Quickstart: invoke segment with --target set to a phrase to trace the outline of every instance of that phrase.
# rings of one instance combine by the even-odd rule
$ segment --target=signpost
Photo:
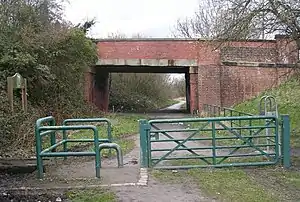
[[[13,93],[15,89],[21,89],[22,103],[22,109],[26,114],[27,110],[27,80],[24,78],[18,73],[17,73],[11,77],[7,77],[7,83],[8,93],[8,97],[12,112],[13,110],[14,112],[13,97]]]

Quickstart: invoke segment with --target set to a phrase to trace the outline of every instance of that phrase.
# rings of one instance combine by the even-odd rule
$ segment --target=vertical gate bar
[[[226,110],[227,109],[223,108],[223,115],[225,118],[226,114]]]
[[[283,134],[282,141],[283,153],[282,151],[283,159],[283,165],[285,168],[289,168],[291,166],[290,151],[290,122],[289,115],[282,115],[283,127]]]
[[[148,121],[146,120],[139,120],[139,124],[140,140],[140,163],[142,168],[147,168],[149,167],[148,150],[148,143],[147,130],[146,130],[148,125]]]
[[[147,167],[151,167],[153,165],[151,153],[152,153],[151,141],[150,130],[152,126],[153,125],[150,125],[147,121],[147,124],[145,130],[146,136],[147,152]]]
[[[67,135],[66,130],[63,130],[63,141],[64,139],[63,147],[63,151],[66,152],[67,152],[68,148],[67,150]],[[64,160],[68,159],[67,158],[67,156],[64,156]]]
[[[212,149],[213,161],[213,165],[216,165],[216,136],[215,123],[216,122],[212,121]]]
[[[50,142],[51,146],[52,146],[56,144],[56,131],[53,131],[50,136]],[[56,124],[54,119],[50,121],[50,126],[55,126]],[[50,151],[54,152],[57,150],[54,148]]]
[[[231,118],[230,123],[232,129],[233,126],[232,120],[233,122],[233,120]],[[230,117],[232,117],[233,113],[232,109],[231,111],[230,109]]]
[[[109,120],[107,123],[107,132],[108,138],[111,144],[113,142],[111,130],[112,126],[111,127],[111,123]],[[109,150],[108,157],[111,158],[112,156],[112,150],[110,147]]]
[[[252,128],[251,128],[252,126],[252,119],[249,120],[249,125],[251,129],[250,128],[249,133],[249,135],[252,136]]]
[[[43,177],[43,161],[41,155],[40,157],[41,150],[42,152],[41,143],[41,139],[40,132],[39,132],[37,124],[36,123],[35,130],[36,146],[36,152],[37,168],[38,172],[37,174],[39,179],[42,179]]]
[[[279,162],[280,160],[279,157],[280,159],[279,145],[280,144],[279,139],[279,135],[278,130],[279,132],[278,126],[279,128],[279,123],[278,118],[276,118],[268,122],[272,122],[270,123],[274,122],[275,126],[275,150],[276,160],[278,160],[279,158]],[[273,134],[273,130],[270,130],[271,134]],[[267,137],[270,138],[272,137]]]
[[[239,121],[239,127],[242,127],[242,122],[240,118]],[[242,129],[239,129],[239,132],[241,136],[242,134]],[[238,115],[241,116],[243,115],[239,112]]]
[[[280,122],[280,133],[281,139],[279,141],[281,145],[280,148],[282,164],[283,166],[283,152],[284,154],[283,147],[283,138],[284,134],[283,123],[283,118],[281,115]]]
[[[100,178],[100,162],[101,160],[99,144],[99,133],[97,129],[93,129],[94,136],[94,140],[95,156],[95,163],[96,177],[99,178]]]

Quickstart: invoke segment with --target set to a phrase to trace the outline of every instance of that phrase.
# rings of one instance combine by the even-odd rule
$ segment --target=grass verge
[[[160,180],[165,181],[172,183],[179,183],[183,180],[187,181],[187,175],[190,180],[196,183],[199,188],[204,191],[207,195],[211,197],[223,201],[242,202],[267,202],[276,201],[280,200],[272,193],[264,189],[264,187],[258,184],[249,176],[242,170],[238,169],[191,169],[191,170],[176,172],[178,173],[173,173],[169,171],[153,171],[153,176]]]
[[[279,167],[270,166],[270,167],[242,168],[200,169],[193,169],[175,172],[170,171],[154,170],[151,173],[154,177],[160,181],[172,184],[183,184],[192,182],[198,186],[200,190],[201,190],[210,197],[222,201],[228,201],[237,202],[241,201],[250,202],[293,201],[300,201],[300,175],[299,171],[291,170],[285,170]]]
[[[115,202],[117,201],[116,196],[113,192],[110,191],[105,189],[100,189],[102,190],[96,189],[98,190],[89,190],[75,191],[71,191],[66,194],[68,199],[69,199],[73,202]]]

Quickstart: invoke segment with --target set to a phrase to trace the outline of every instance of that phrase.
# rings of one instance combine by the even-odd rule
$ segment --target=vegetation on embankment
[[[97,52],[95,44],[85,36],[84,30],[80,28],[74,27],[63,19],[61,4],[56,1],[44,1],[32,0],[31,2],[20,0],[1,1],[0,10],[0,80],[0,150],[1,156],[25,156],[33,152],[34,140],[34,124],[37,119],[45,116],[52,112],[59,124],[63,118],[90,116],[94,110],[85,103],[83,94],[84,80],[84,70],[97,61]],[[28,85],[28,113],[24,113],[20,108],[20,92],[16,90],[14,98],[15,111],[12,113],[8,103],[6,81],[7,77],[15,74],[17,72],[27,79]]]
[[[264,92],[255,98],[237,105],[233,107],[240,111],[254,114],[258,114],[258,110],[260,98],[265,95],[271,95],[275,97],[278,105],[279,114],[287,114],[290,116],[291,130],[291,146],[294,148],[300,148],[300,104],[299,99],[300,101],[300,80],[296,78],[293,78],[278,87]]]

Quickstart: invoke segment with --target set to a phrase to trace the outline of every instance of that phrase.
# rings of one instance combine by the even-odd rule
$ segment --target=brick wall
[[[203,104],[206,104],[221,105],[221,76],[220,66],[216,65],[210,65],[208,66],[202,65],[199,66],[198,75],[198,86],[199,84],[198,91],[199,100],[198,105],[199,103],[198,109],[202,109]]]
[[[142,41],[110,41],[104,41],[98,43],[98,56],[104,59],[106,58],[117,59],[197,59],[196,42],[194,41],[176,41],[172,40],[168,41],[169,40],[163,41],[152,41],[148,40]]]
[[[198,59],[198,81],[195,82],[195,76],[191,76],[191,83],[199,83],[197,87],[192,86],[191,90],[196,91],[190,94],[198,96],[198,100],[192,100],[192,105],[197,104],[200,110],[203,103],[229,106],[251,98],[263,91],[279,84],[284,78],[280,77],[291,69],[285,68],[245,67],[246,66],[225,66],[220,63],[224,60],[251,62],[276,63],[294,63],[297,59],[298,55],[294,53],[295,43],[287,43],[286,39],[278,38],[280,39],[269,41],[243,41],[229,42],[220,45],[220,43],[200,40],[174,40],[170,39],[162,40],[113,40],[99,41],[97,45],[99,57],[103,59]]]
[[[221,95],[222,105],[228,107],[241,102],[249,99],[260,94],[261,92],[276,86],[286,79],[286,74],[291,70],[286,68],[269,68],[249,67],[227,66],[222,66],[221,80],[221,84],[222,88],[221,91]]]

